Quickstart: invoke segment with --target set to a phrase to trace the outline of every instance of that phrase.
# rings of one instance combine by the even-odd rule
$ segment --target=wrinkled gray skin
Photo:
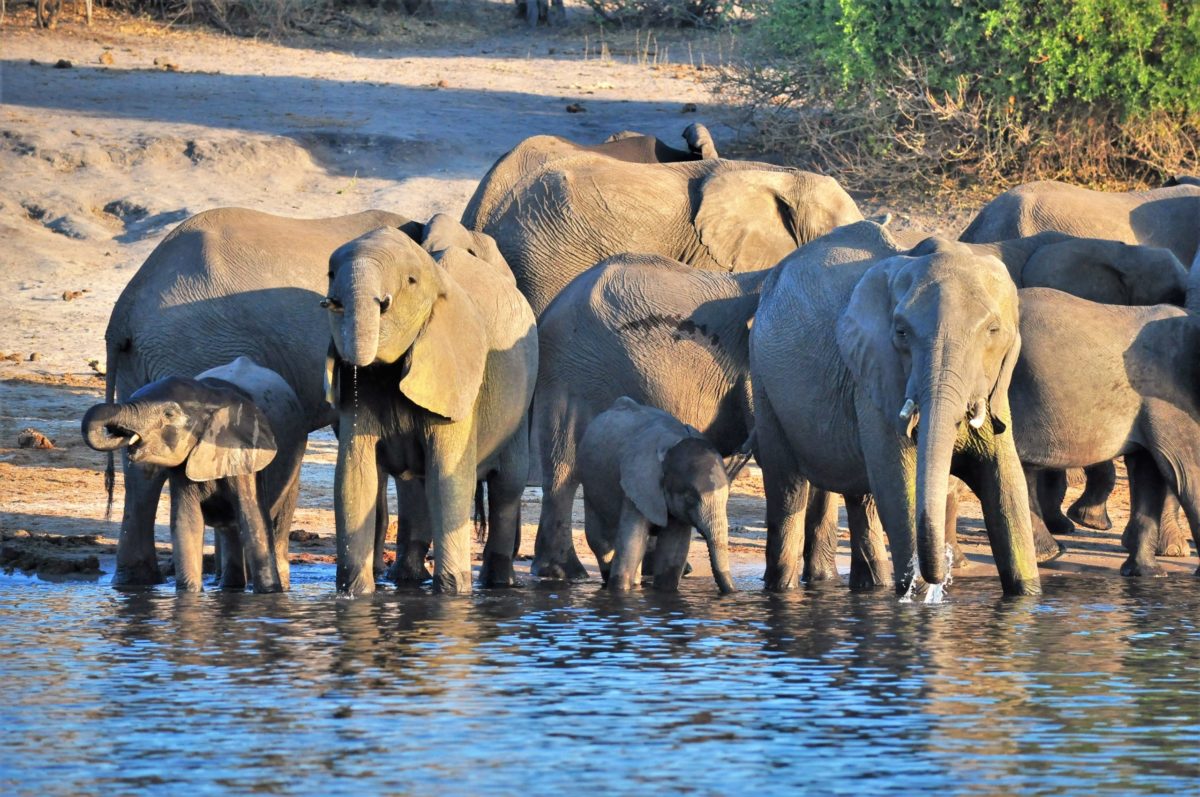
[[[512,561],[519,534],[520,499],[528,469],[528,411],[537,371],[537,342],[533,316],[507,269],[454,246],[431,254],[399,230],[383,227],[342,246],[330,257],[327,308],[333,347],[327,373],[340,430],[334,494],[338,546],[337,589],[354,595],[374,591],[375,514],[381,476],[390,475],[424,484],[426,523],[414,523],[408,539],[399,539],[395,577],[400,581],[423,580],[425,553],[432,542],[435,548],[434,588],[444,592],[471,591],[471,512],[476,483],[484,479],[488,485],[489,530],[480,577],[483,586],[515,585]],[[456,222],[436,216],[430,230]]]
[[[86,444],[99,451],[124,450],[129,463],[159,467],[167,471],[171,498],[171,527],[177,591],[197,592],[202,588],[203,529],[210,524],[222,539],[221,586],[227,590],[244,590],[248,574],[255,592],[274,592],[289,589],[288,534],[298,495],[300,467],[308,430],[305,414],[292,388],[278,375],[241,356],[229,364],[203,372],[195,378],[170,377],[147,384],[122,403],[94,405],[83,417],[82,431]]]
[[[606,585],[612,591],[628,591],[639,583],[643,559],[651,536],[657,537],[653,561],[654,587],[676,591],[685,568],[693,527],[706,539],[713,576],[722,594],[735,591],[729,569],[727,508],[729,484],[721,454],[700,433],[661,410],[641,405],[627,397],[621,397],[607,410],[594,418],[580,443],[578,463],[584,489],[585,525],[588,543],[596,557]]]
[[[205,211],[181,223],[154,250],[117,299],[106,330],[107,360],[106,402],[125,401],[141,386],[169,376],[192,376],[242,355],[279,374],[298,396],[308,431],[330,423],[321,377],[329,342],[324,312],[318,304],[326,289],[329,255],[344,242],[382,225],[402,227],[419,236],[421,226],[395,214],[373,211],[327,219],[292,219],[234,207]],[[120,587],[161,583],[153,535],[154,518],[167,471],[156,466],[131,463],[124,457],[125,500],[113,586]]]
[[[514,272],[519,287],[538,315],[571,279],[607,257],[628,251],[658,254],[707,271],[741,272],[769,268],[796,247],[836,227],[862,218],[851,197],[830,177],[761,163],[713,159],[676,163],[631,163],[587,151],[545,159],[538,150],[546,144],[540,138],[529,139],[504,158],[482,181],[463,216],[464,226],[491,234]]]
[[[1056,231],[1083,237],[1105,239],[1170,249],[1183,264],[1191,263],[1200,253],[1200,187],[1194,178],[1181,176],[1162,188],[1129,192],[1102,192],[1053,181],[1036,182],[1016,187],[1000,195],[985,206],[962,234],[960,240],[976,243],[1002,241],[1049,231]],[[1105,463],[1088,469],[1088,489],[1068,510],[1068,516],[1083,525],[1101,530],[1111,528],[1106,506],[1107,498],[1116,480],[1112,464]],[[1176,501],[1171,496],[1164,514],[1162,542],[1165,550],[1187,550],[1183,532],[1176,519]],[[1072,290],[1077,295],[1094,298]],[[1062,289],[1061,285],[1044,285]]]
[[[1022,349],[1009,392],[1017,450],[1028,468],[1068,468],[1124,456],[1130,483],[1131,517],[1122,539],[1130,555],[1120,570],[1126,575],[1162,575],[1154,557],[1158,522],[1168,490],[1176,492],[1200,550],[1200,496],[1194,490],[1200,479],[1200,322],[1177,308],[1165,306],[1137,308],[1095,304],[1053,290],[1033,289],[1020,291]]]
[[[949,475],[960,477],[979,496],[1002,585],[1007,594],[1037,594],[1040,590],[1024,477],[1012,437],[1007,388],[1020,348],[1016,289],[1003,264],[955,242],[932,238],[905,252],[878,224],[862,222],[841,228],[795,252],[773,270],[764,285],[750,339],[758,460],[762,468],[767,498],[768,549],[767,588],[779,590],[796,586],[804,533],[804,498],[811,484],[851,496],[873,496],[889,541],[897,591],[904,592],[914,580],[913,551],[922,578],[930,584],[944,583],[949,569],[946,553],[946,512]]]
[[[586,578],[586,572],[574,549],[571,522],[572,504],[581,477],[577,463],[579,444],[592,421],[622,396],[659,409],[701,431],[723,457],[737,454],[753,428],[749,371],[749,330],[766,270],[730,275],[697,270],[658,255],[621,254],[586,270],[552,301],[539,320],[539,371],[533,411],[534,435],[542,468],[543,496],[532,572],[547,579]],[[806,539],[836,541],[837,508],[823,491],[816,491],[808,518],[814,523],[829,524],[829,533],[812,533]],[[806,551],[806,578],[815,581],[838,578],[833,550]]]

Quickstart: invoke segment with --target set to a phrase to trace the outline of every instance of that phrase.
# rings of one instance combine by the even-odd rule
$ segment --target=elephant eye
[[[417,282],[417,278],[413,275],[408,275],[407,280],[409,285],[415,285]]]
[[[320,306],[333,312],[340,312],[344,309],[341,301],[333,297],[327,297],[320,302]]]
[[[993,323],[988,330],[989,335],[993,336],[997,335],[1000,331],[1001,327],[998,323]]]

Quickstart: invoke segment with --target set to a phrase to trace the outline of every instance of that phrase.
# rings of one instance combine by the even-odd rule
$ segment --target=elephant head
[[[334,350],[343,361],[356,367],[396,363],[407,357],[399,388],[408,399],[432,413],[455,421],[470,415],[482,383],[487,351],[487,336],[474,305],[443,265],[446,258],[471,258],[455,246],[442,253],[440,262],[401,231],[382,227],[342,246],[330,257],[329,292],[322,304],[328,309]]]
[[[1138,245],[1098,239],[1069,237],[1063,240],[1039,247],[1031,253],[1020,272],[1021,287],[1050,287],[1096,302],[1128,305],[1183,304],[1187,285],[1187,271],[1170,249]]]
[[[865,392],[872,404],[896,425],[896,434],[917,439],[915,501],[918,562],[922,577],[930,584],[943,583],[948,572],[945,551],[945,512],[951,461],[957,449],[969,444],[986,446],[1011,423],[1007,392],[1020,349],[1017,290],[1002,262],[993,256],[981,256],[967,245],[931,238],[908,252],[879,261],[864,274],[838,324],[838,345],[859,389]]]
[[[759,164],[749,164],[759,168],[723,168],[712,171],[699,186],[699,201],[693,221],[699,239],[713,260],[728,271],[744,271],[770,267],[796,248],[840,226],[863,219],[854,201],[833,178],[799,170],[762,168]]]
[[[81,422],[84,441],[95,450],[110,452],[125,447],[130,462],[172,468],[183,465],[188,479],[198,482],[251,474],[264,469],[276,456],[276,443],[268,420],[255,403],[238,390],[217,381],[170,377],[146,385],[131,396],[127,402],[99,404],[89,409]]]
[[[687,521],[705,537],[714,578],[722,594],[735,591],[729,568],[727,503],[729,487],[723,460],[711,443],[700,437],[686,437],[669,445],[647,446],[638,441],[626,446],[622,453],[620,468],[621,488],[637,508],[652,524],[662,527],[667,525],[669,517]]]

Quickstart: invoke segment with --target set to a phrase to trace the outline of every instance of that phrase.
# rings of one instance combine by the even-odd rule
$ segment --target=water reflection
[[[1109,578],[1049,578],[1039,600],[996,599],[988,582],[956,581],[951,602],[940,606],[902,605],[887,597],[827,587],[778,596],[749,589],[719,599],[700,583],[676,593],[614,595],[591,586],[490,592],[460,599],[398,592],[349,601],[331,595],[322,571],[306,581],[302,567],[289,595],[117,593],[103,586],[0,579],[0,618],[7,647],[0,668],[8,697],[0,711],[5,737],[0,787],[6,794],[179,789],[246,791],[545,793],[592,789],[621,793],[668,787],[704,794],[807,789],[830,794],[922,790],[993,794],[1089,791],[1138,793],[1194,791],[1199,773],[1195,751],[1200,738],[1200,589],[1188,578],[1146,582]]]

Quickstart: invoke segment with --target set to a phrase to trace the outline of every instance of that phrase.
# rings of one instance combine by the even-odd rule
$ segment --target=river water
[[[0,729],[0,793],[11,794],[245,793],[547,795],[688,793],[693,794],[1197,794],[1200,784],[1200,581],[1189,577],[1142,581],[1072,576],[1046,579],[1040,600],[1003,600],[994,579],[956,580],[945,605],[899,604],[889,593],[855,594],[834,586],[772,596],[742,578],[743,592],[719,598],[707,579],[688,579],[679,595],[644,592],[623,598],[603,593],[596,584],[490,592],[463,598],[392,592],[354,600],[333,596],[331,566],[294,567],[292,593],[274,596],[210,593],[178,597],[168,588],[127,595],[100,583],[49,583],[18,576],[0,576]]]

